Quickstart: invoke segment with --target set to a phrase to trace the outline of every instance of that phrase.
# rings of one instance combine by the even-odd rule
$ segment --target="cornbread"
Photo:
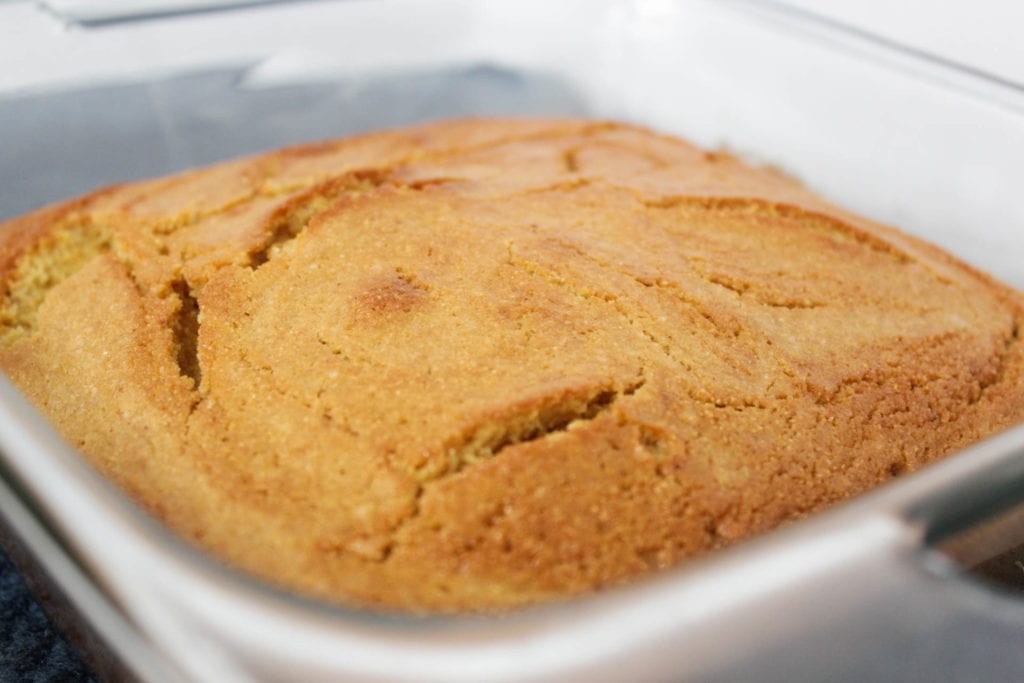
[[[491,610],[550,600],[618,583],[771,529],[911,471],[1024,419],[1023,296],[916,239],[834,207],[782,174],[632,126],[588,121],[472,120],[448,122],[289,149],[161,179],[114,187],[10,221],[0,228],[0,367],[90,461],[168,526],[227,562],[289,589],[343,603],[413,611]]]

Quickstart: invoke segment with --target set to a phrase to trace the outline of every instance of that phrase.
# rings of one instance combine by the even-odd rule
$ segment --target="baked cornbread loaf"
[[[930,245],[831,206],[783,175],[631,126],[580,121],[486,120],[448,122],[295,148],[167,178],[115,187],[11,221],[0,230],[0,367],[92,462],[168,525],[224,560],[293,590],[344,602],[405,610],[488,610],[577,594],[664,567],[811,513],[1024,420],[1024,353],[1018,337],[1024,298]]]

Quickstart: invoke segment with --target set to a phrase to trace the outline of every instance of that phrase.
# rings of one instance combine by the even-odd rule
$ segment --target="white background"
[[[1015,0],[783,0],[787,4],[824,15],[878,35],[1024,85],[1024,1]]]

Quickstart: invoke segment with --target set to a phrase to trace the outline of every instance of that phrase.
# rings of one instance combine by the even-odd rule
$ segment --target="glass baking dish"
[[[561,2],[377,1],[253,3],[218,12],[193,13],[201,3],[147,3],[154,11],[125,11],[126,3],[14,2],[0,4],[0,197],[0,219],[110,183],[146,177],[288,144],[449,116],[502,114],[583,116],[629,120],[780,167],[837,203],[934,241],[1018,288],[1024,288],[1024,203],[1013,201],[1024,154],[1024,91],[893,47],[769,2],[700,0],[610,0]],[[1012,565],[1024,537],[1024,426],[827,513],[624,589],[502,617],[400,618],[317,604],[273,589],[214,563],[156,524],[81,461],[5,381],[0,386],[0,510],[16,546],[73,608],[67,616],[92,634],[87,648],[114,658],[109,672],[151,680],[593,681],[598,680],[1007,680],[1024,668],[1024,600],[1009,589],[984,585],[962,569],[1000,555]],[[990,540],[963,544],[964,529]]]

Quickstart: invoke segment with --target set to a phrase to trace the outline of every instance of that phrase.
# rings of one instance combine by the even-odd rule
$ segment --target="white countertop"
[[[880,37],[989,75],[1024,86],[1024,40],[1020,40],[1020,28],[1024,26],[1024,2],[1013,0],[934,1],[929,0],[775,0],[776,4],[782,4],[821,15]],[[118,24],[104,30],[104,40],[90,40],[84,36],[68,41],[67,32],[81,33],[81,28],[62,23],[57,16],[85,5],[102,5],[108,9],[118,4],[111,0],[0,0],[0,56],[6,54],[8,62],[0,72],[0,92],[33,89],[75,76],[76,65],[94,64],[109,48],[110,41],[125,41],[125,48],[132,48],[133,39],[151,42],[150,29],[128,35]],[[108,76],[123,74],[131,65],[110,66]],[[672,0],[635,0],[639,5],[659,5]],[[223,4],[239,3],[243,0],[218,0]],[[197,40],[194,48],[202,50],[202,42]],[[68,50],[75,53],[73,60],[68,58]]]

